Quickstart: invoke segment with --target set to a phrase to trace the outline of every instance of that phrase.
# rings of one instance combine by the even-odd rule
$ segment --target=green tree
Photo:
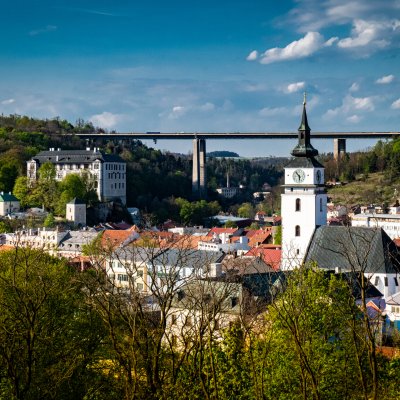
[[[253,218],[255,214],[255,212],[254,208],[251,203],[244,203],[239,207],[238,211],[238,215],[243,218]]]
[[[25,176],[21,176],[16,179],[13,190],[13,194],[19,199],[21,207],[26,208],[29,204],[29,195],[28,182],[28,178]]]
[[[47,227],[51,228],[55,226],[55,219],[53,214],[51,213],[49,213],[46,217],[43,224],[45,226],[43,227]]]
[[[95,314],[83,302],[83,293],[75,272],[68,267],[64,261],[52,257],[40,251],[19,248],[0,254],[0,341],[0,398],[24,400],[32,399],[72,399],[84,398],[85,394],[99,390],[101,386],[102,377],[98,375],[94,367],[97,361],[99,346],[104,337],[102,326]]]

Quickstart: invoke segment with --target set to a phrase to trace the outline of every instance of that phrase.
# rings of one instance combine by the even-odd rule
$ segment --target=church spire
[[[297,157],[313,157],[318,155],[318,151],[311,145],[310,140],[310,134],[311,130],[308,124],[307,114],[306,109],[306,94],[304,91],[303,110],[301,123],[298,129],[298,144],[293,150],[291,154]]]

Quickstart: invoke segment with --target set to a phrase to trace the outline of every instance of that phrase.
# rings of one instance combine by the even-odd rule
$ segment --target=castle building
[[[298,143],[291,153],[294,157],[285,168],[284,192],[281,196],[282,226],[282,260],[281,269],[288,270],[295,268],[303,262],[310,241],[316,227],[327,224],[327,197],[324,184],[324,167],[314,158],[319,152],[310,144],[310,128],[308,124],[306,109],[306,101],[304,97],[302,118],[298,133]]]
[[[82,150],[64,150],[51,148],[49,151],[43,151],[39,153],[27,162],[27,176],[30,183],[37,180],[39,167],[47,162],[54,164],[56,169],[56,178],[59,182],[68,175],[72,173],[81,175],[88,174],[93,181],[99,200],[105,202],[120,199],[123,204],[126,204],[126,162],[119,157],[120,156],[102,153],[98,148]]]

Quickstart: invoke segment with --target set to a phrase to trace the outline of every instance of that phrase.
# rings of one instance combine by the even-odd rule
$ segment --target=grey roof
[[[400,305],[400,292],[398,292],[390,296],[386,299],[386,304],[393,305]]]
[[[193,268],[199,270],[210,265],[208,264],[219,262],[225,254],[221,252],[212,252],[194,249],[156,248],[151,248],[131,246],[126,246],[115,250],[116,256],[122,259],[128,259],[133,260],[136,262],[145,262],[149,267],[156,266],[172,266],[177,269],[184,268]]]
[[[325,167],[314,158],[312,157],[297,157],[288,162],[290,163],[288,163],[285,167],[286,168],[323,168]]]
[[[67,204],[85,205],[87,203],[81,199],[75,197],[75,198],[68,202]]]
[[[338,268],[343,272],[350,271],[362,271],[368,273],[395,273],[400,271],[400,257],[396,246],[383,229],[379,228],[353,227],[337,226],[321,226],[316,229],[310,242],[305,259],[308,262],[316,262],[319,268],[331,270]]]
[[[43,151],[34,156],[33,160],[37,161],[41,164],[46,163],[44,162],[59,163],[75,164],[82,163],[91,163],[97,160],[104,162],[115,162],[126,163],[123,159],[116,155],[106,154],[100,151],[88,150],[55,150],[53,151]]]

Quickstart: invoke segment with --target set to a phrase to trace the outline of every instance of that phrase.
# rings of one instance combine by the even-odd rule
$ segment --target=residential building
[[[119,157],[120,156],[102,153],[98,148],[82,150],[64,150],[51,148],[49,151],[43,151],[39,153],[27,162],[27,175],[30,182],[34,182],[38,177],[38,171],[41,165],[47,162],[54,164],[56,169],[56,179],[60,181],[69,174],[75,173],[80,175],[87,174],[92,181],[100,201],[104,202],[113,201],[119,198],[123,204],[126,204],[126,162]]]
[[[382,228],[388,235],[391,239],[400,238],[400,214],[372,214],[367,213],[363,214],[356,214],[352,217],[351,224],[354,227],[361,227]]]
[[[0,216],[5,216],[12,213],[19,212],[20,210],[20,203],[18,199],[11,193],[12,192],[8,193],[1,192],[0,195]]]

